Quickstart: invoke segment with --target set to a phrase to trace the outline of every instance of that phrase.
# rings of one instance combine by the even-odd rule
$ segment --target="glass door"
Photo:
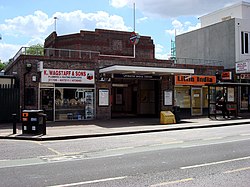
[[[54,88],[41,88],[40,93],[41,94],[40,97],[41,98],[40,101],[41,102],[40,105],[42,110],[44,110],[44,112],[47,116],[47,120],[49,121],[53,121],[54,119],[53,110],[54,112]]]
[[[198,115],[202,115],[202,89],[200,88],[192,88],[191,95],[191,102],[192,100],[191,110],[192,116]]]

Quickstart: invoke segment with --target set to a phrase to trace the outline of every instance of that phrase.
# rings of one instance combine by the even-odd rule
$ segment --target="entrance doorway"
[[[192,100],[191,107],[191,112],[192,116],[198,115],[202,115],[202,88],[198,88],[192,87],[191,92],[191,102]]]
[[[44,111],[47,116],[47,120],[49,121],[53,121],[54,115],[53,116],[54,112],[53,114],[54,108],[54,88],[42,88],[40,91],[40,105],[42,110],[44,110]]]
[[[112,118],[119,117],[137,117],[141,116],[154,117],[159,113],[159,94],[160,90],[159,81],[153,80],[142,80],[122,79],[117,79],[113,81],[112,88]]]

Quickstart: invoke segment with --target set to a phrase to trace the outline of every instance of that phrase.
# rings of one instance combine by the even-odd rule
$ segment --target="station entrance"
[[[123,117],[158,117],[160,110],[160,80],[154,80],[122,79],[112,79],[112,105],[111,112],[112,118]]]

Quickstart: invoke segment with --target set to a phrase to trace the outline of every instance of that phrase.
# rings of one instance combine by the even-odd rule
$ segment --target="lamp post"
[[[58,18],[58,17],[55,16],[54,19],[54,30],[56,33],[56,22]]]

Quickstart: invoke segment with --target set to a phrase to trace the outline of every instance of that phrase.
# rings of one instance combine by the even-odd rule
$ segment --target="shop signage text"
[[[232,72],[230,71],[226,72],[222,72],[221,77],[222,80],[232,80]]]
[[[154,75],[145,75],[131,74],[114,74],[114,78],[123,78],[138,79],[155,79],[159,80],[160,78],[160,76]]]
[[[240,77],[242,79],[250,79],[250,74],[241,74]]]
[[[216,77],[214,76],[208,76],[192,75],[176,75],[175,78],[175,85],[203,85],[207,84],[216,83]]]
[[[249,66],[250,61],[243,61],[245,62],[240,62],[236,63],[236,72],[237,74],[242,73],[249,73],[250,71],[250,64]]]
[[[78,83],[87,84],[93,84],[95,83],[94,78],[94,71],[84,70],[74,70],[56,69],[43,69],[43,70],[41,73],[41,82],[52,83],[70,83],[74,84],[75,83],[80,84]]]

